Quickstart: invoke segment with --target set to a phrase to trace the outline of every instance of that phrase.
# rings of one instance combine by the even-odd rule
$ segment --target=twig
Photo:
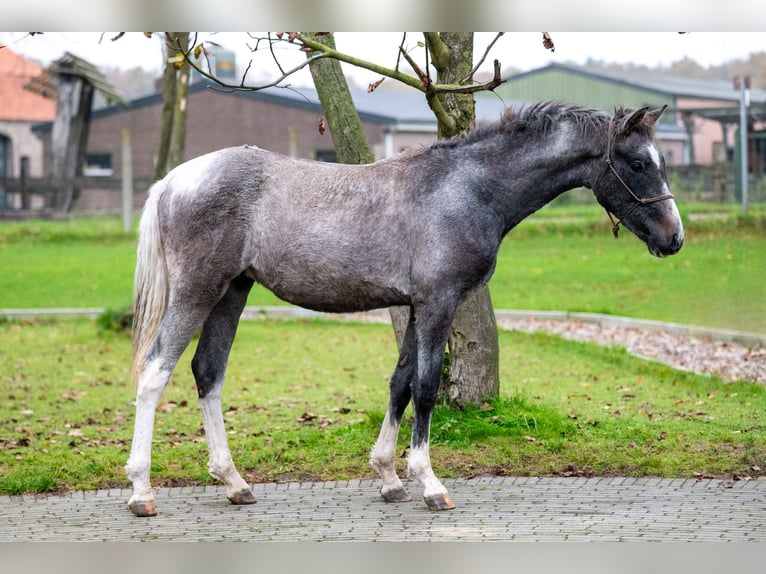
[[[494,39],[490,42],[481,58],[477,64],[466,77],[465,77],[458,83],[463,84],[471,80],[474,75],[484,62],[486,58],[496,42],[504,35],[504,32],[499,32]]]
[[[417,75],[421,83],[422,89],[427,89],[431,84],[430,79],[427,74],[425,74],[411,56],[405,51],[400,47],[400,51],[401,53],[413,69],[413,70]]]

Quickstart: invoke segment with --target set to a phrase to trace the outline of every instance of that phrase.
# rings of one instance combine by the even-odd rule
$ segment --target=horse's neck
[[[541,208],[566,191],[580,187],[590,187],[603,155],[600,136],[585,137],[569,124],[537,139],[524,141],[519,137],[507,140],[506,146],[499,146],[500,153],[487,154],[484,173],[490,173],[494,188],[493,199],[497,204],[495,210],[503,213],[506,219],[505,233],[525,218]]]

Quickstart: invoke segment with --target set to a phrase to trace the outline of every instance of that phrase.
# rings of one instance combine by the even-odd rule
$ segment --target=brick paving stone
[[[448,512],[431,512],[423,505],[421,485],[406,483],[413,499],[410,503],[386,504],[379,496],[379,482],[365,479],[322,483],[270,483],[253,485],[257,504],[237,507],[227,501],[224,487],[217,485],[156,489],[157,518],[135,518],[126,507],[130,489],[114,489],[58,495],[0,496],[0,541],[145,541],[196,540],[245,541],[271,540],[332,541],[574,541],[766,541],[766,481],[737,481],[637,478],[481,477],[444,480],[458,508]]]

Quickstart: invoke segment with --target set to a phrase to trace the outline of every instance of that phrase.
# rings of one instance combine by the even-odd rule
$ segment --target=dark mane
[[[450,148],[470,144],[487,138],[497,133],[511,134],[525,132],[532,136],[543,136],[548,133],[564,120],[574,123],[583,133],[591,133],[604,127],[610,118],[609,114],[600,110],[554,101],[546,101],[533,104],[518,110],[510,107],[506,108],[499,121],[478,125],[464,134],[432,144],[431,148]],[[615,112],[616,117],[625,111],[621,108]]]
[[[565,121],[573,123],[584,133],[590,133],[605,126],[609,119],[609,115],[603,111],[585,107],[553,101],[536,103],[517,112],[512,108],[507,108],[500,122],[505,131],[513,133],[524,131],[537,136],[547,134],[559,124]]]

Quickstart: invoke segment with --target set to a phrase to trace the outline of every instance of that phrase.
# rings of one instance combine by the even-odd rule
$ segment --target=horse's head
[[[667,106],[652,110],[647,107],[636,110],[617,110],[614,117],[609,122],[604,162],[597,173],[593,189],[597,199],[610,215],[618,218],[613,228],[616,237],[620,224],[624,224],[629,230],[646,243],[651,254],[658,257],[664,257],[677,253],[683,244],[684,233],[681,218],[668,186],[664,159],[654,140],[654,126]]]

